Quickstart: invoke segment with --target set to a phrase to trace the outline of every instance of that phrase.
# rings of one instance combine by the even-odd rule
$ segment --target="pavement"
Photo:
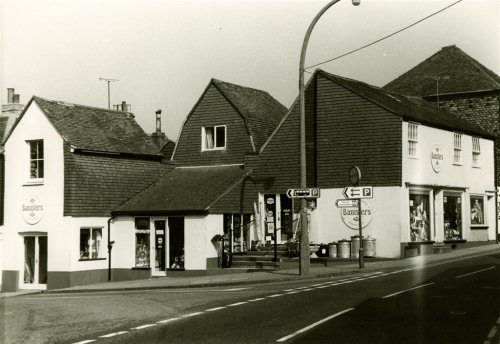
[[[258,270],[250,272],[246,269],[239,270],[235,269],[228,269],[227,273],[201,276],[185,277],[153,277],[148,279],[114,282],[106,282],[45,291],[35,290],[21,290],[10,293],[0,293],[1,298],[37,293],[67,293],[90,292],[143,290],[177,288],[197,288],[223,286],[230,286],[285,281],[311,279],[323,277],[329,277],[372,272],[376,271],[424,267],[443,263],[452,260],[457,260],[487,254],[500,254],[500,245],[495,243],[490,243],[482,245],[456,249],[449,252],[417,256],[403,259],[385,260],[380,260],[368,258],[364,258],[364,268],[360,268],[357,259],[346,262],[337,262],[333,259],[328,261],[328,266],[317,264],[311,264],[309,274],[303,277],[299,273],[298,265],[294,268],[274,270]]]

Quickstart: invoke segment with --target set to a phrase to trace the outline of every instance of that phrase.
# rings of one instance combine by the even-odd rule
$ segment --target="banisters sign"
[[[443,163],[444,157],[442,153],[439,145],[435,145],[432,150],[431,153],[431,163],[433,170],[437,173],[441,172],[441,168]]]
[[[26,223],[33,225],[39,222],[43,216],[43,212],[44,208],[42,203],[38,197],[34,196],[29,196],[22,205],[22,216]]]

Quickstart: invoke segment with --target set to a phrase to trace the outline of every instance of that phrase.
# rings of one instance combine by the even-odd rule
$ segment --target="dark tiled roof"
[[[135,157],[128,157],[106,154],[79,154],[71,153],[68,146],[65,150],[65,165],[64,212],[66,216],[109,216],[112,209],[148,187],[172,169],[172,165],[155,160],[139,159]]]
[[[438,87],[440,94],[459,93],[489,90],[500,89],[500,77],[454,45],[445,47],[410,70],[384,86],[387,91],[416,96],[422,96],[435,95]],[[435,80],[438,76],[438,86]]]
[[[208,212],[211,206],[227,192],[228,192],[244,178],[249,172],[238,166],[219,166],[215,167],[177,167],[171,172],[162,177],[158,182],[114,209],[113,213],[117,214],[158,213],[192,212],[204,213]]]
[[[74,147],[78,149],[92,151],[149,155],[159,155],[159,150],[152,142],[150,138],[137,123],[132,113],[115,111],[44,99],[39,97],[33,97],[34,102],[39,105],[60,134]]]
[[[276,127],[287,111],[287,108],[266,92],[261,90],[245,87],[214,79],[212,81],[224,96],[225,96],[244,118],[249,131],[253,138],[257,150],[261,147]]]
[[[392,113],[402,117],[403,119],[446,130],[459,131],[472,135],[476,135],[489,138],[494,138],[490,134],[467,121],[460,118],[456,115],[440,108],[417,97],[411,97],[389,92],[381,88],[377,87],[358,81],[330,74],[323,71],[318,71],[326,77],[370,101],[377,104]]]

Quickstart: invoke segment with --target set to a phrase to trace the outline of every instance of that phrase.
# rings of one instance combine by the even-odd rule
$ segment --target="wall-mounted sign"
[[[357,230],[359,229],[358,214],[358,207],[357,206],[353,207],[345,207],[341,208],[341,216],[343,221],[349,228]],[[364,228],[372,221],[373,217],[373,212],[368,202],[363,199],[361,202],[361,218],[362,228]]]
[[[31,196],[25,200],[25,201],[22,205],[22,216],[26,223],[33,225],[39,222],[43,215],[43,206],[39,198],[35,196]]]
[[[433,169],[436,173],[440,172],[444,157],[442,153],[439,145],[435,145],[432,150],[431,155],[431,164]]]

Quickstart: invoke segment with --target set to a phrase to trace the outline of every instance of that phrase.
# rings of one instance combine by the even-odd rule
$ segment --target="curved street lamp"
[[[305,100],[304,77],[305,68],[304,67],[306,51],[310,36],[315,25],[322,15],[331,7],[341,0],[333,0],[323,7],[310,24],[305,36],[302,47],[300,59],[299,74],[299,94],[300,116],[300,188],[307,188],[306,167],[306,148],[305,115]],[[310,259],[309,238],[308,229],[307,206],[307,200],[303,198],[301,201],[300,217],[301,221],[300,248],[300,256],[299,271],[302,276],[309,274],[310,266]],[[352,4],[355,6],[359,5],[361,0],[352,0]]]

